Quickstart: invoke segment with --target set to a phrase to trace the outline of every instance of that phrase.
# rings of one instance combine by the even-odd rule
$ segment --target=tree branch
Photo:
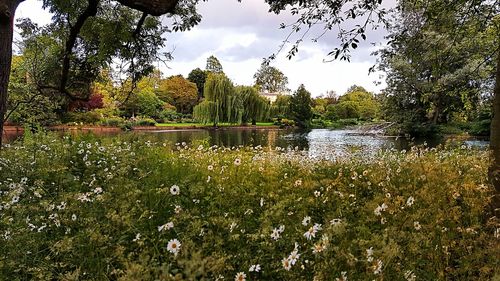
[[[121,4],[131,8],[142,12],[148,14],[155,16],[160,16],[169,13],[173,13],[177,4],[180,0],[116,0]]]
[[[76,40],[84,24],[89,17],[94,17],[97,13],[97,8],[100,0],[88,0],[88,5],[84,12],[79,16],[75,24],[70,28],[70,32],[68,40],[66,41],[64,54],[63,58],[61,78],[59,87],[59,91],[67,95],[72,99],[74,99],[73,95],[67,91],[66,87],[68,80],[70,65],[70,56],[71,58],[73,48],[76,42]]]

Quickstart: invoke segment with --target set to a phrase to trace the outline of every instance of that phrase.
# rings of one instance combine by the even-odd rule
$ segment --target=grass
[[[385,151],[373,157],[343,156],[334,161],[308,158],[304,153],[248,147],[229,149],[209,146],[203,142],[179,147],[137,139],[100,139],[88,136],[58,138],[51,135],[27,135],[23,142],[11,145],[0,151],[0,280],[223,280],[231,280],[245,275],[247,280],[399,280],[490,280],[498,277],[498,252],[499,222],[485,219],[485,210],[493,192],[487,181],[487,152],[458,146],[438,149],[415,148],[407,152]]]

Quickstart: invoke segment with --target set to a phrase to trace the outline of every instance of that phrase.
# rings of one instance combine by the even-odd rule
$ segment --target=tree
[[[256,122],[264,120],[269,114],[270,108],[270,103],[267,99],[260,95],[254,87],[244,86],[239,86],[235,89],[237,97],[241,100],[243,107],[242,123],[244,124],[251,120],[252,125],[256,125]]]
[[[193,109],[194,118],[204,123],[213,123],[215,128],[219,123],[224,122],[235,124],[241,122],[243,113],[243,107],[241,99],[235,94],[234,86],[230,79],[223,74],[213,74],[208,76],[206,83],[205,82],[204,95],[205,99]]]
[[[198,100],[201,100],[203,97],[204,84],[205,84],[207,73],[199,68],[196,68],[191,71],[188,76],[188,80],[196,84],[197,88],[198,96]]]
[[[160,19],[149,15],[157,16],[167,14],[175,19],[171,28],[175,31],[188,29],[198,23],[201,18],[196,12],[195,5],[197,1],[160,0],[117,0],[121,5],[102,0],[86,0],[64,1],[46,0],[43,5],[53,13],[53,23],[43,29],[39,29],[28,20],[22,21],[23,37],[30,36],[33,42],[47,35],[55,39],[50,49],[52,57],[47,58],[54,71],[40,72],[44,75],[37,85],[37,91],[42,92],[58,93],[72,100],[88,99],[90,94],[90,85],[99,72],[99,68],[108,64],[115,58],[128,62],[126,71],[135,82],[152,70],[152,62],[160,56],[159,49],[165,42],[161,36],[167,29],[162,24]],[[0,132],[3,132],[3,123],[7,107],[9,76],[11,68],[13,29],[16,8],[25,0],[0,0]]]
[[[271,108],[272,116],[277,118],[280,119],[284,118],[291,119],[290,105],[291,101],[291,96],[287,95],[278,95],[275,102],[273,103]]]
[[[207,60],[206,67],[206,71],[208,71],[210,73],[220,74],[223,73],[223,68],[221,64],[218,59],[214,56],[212,54]]]
[[[198,96],[197,91],[196,84],[189,81],[180,75],[177,75],[161,81],[159,87],[156,91],[157,96],[163,101],[171,104],[175,106],[177,111],[184,114],[189,114],[193,112],[193,108],[196,104],[198,100]]]
[[[367,92],[364,88],[355,86],[349,88],[348,92],[344,95],[340,97],[337,103],[328,107],[328,114],[329,118],[334,119],[347,119],[352,118],[364,120],[372,120],[378,115],[380,110],[380,106],[374,97],[372,93]]]
[[[259,70],[254,74],[255,84],[259,87],[260,91],[265,92],[271,93],[278,92],[284,92],[287,90],[288,78],[278,69],[274,67],[266,65],[267,64],[262,64]]]
[[[290,112],[293,119],[299,127],[307,128],[310,124],[310,122],[313,116],[313,113],[311,108],[312,104],[311,94],[306,90],[303,84],[299,86],[299,87],[295,93],[291,96],[290,101]]]
[[[464,13],[462,3],[450,5],[445,1],[434,1],[429,5],[423,6],[403,3],[399,8],[400,17],[404,20],[395,22],[390,34],[391,44],[381,52],[381,69],[387,73],[388,86],[385,91],[389,108],[387,112],[390,119],[406,125],[405,130],[413,134],[418,133],[415,128],[421,128],[420,124],[426,124],[430,128],[437,124],[448,123],[456,113],[464,112],[478,103],[483,91],[491,84],[491,75],[494,64],[486,59],[495,49],[495,36],[490,28],[482,28],[487,11],[465,20],[454,15]],[[457,30],[452,29],[460,22],[464,25]],[[440,17],[433,17],[435,13],[440,13]]]

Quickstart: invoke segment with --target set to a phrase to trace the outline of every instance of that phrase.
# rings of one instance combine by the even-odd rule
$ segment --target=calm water
[[[312,157],[324,154],[363,153],[367,153],[371,154],[381,149],[396,149],[398,150],[407,149],[415,144],[421,144],[425,142],[431,147],[445,142],[445,139],[408,140],[404,138],[400,138],[377,136],[365,136],[357,134],[355,130],[338,130],[316,129],[308,131],[295,130],[241,129],[206,130],[198,129],[196,130],[180,130],[176,131],[168,130],[164,130],[141,132],[131,132],[107,133],[97,132],[94,134],[106,137],[113,137],[118,135],[132,138],[145,139],[158,142],[179,143],[185,142],[189,144],[193,143],[197,145],[201,143],[229,147],[243,145],[260,146],[274,148],[277,146],[288,149],[292,149],[305,150]],[[469,146],[484,147],[488,145],[487,141],[476,139],[469,139],[459,141]]]

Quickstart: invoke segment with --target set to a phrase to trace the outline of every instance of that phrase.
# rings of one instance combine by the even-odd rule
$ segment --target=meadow
[[[415,147],[408,151],[381,151],[372,156],[344,155],[332,161],[307,158],[302,152],[276,147],[211,147],[204,141],[187,144],[157,143],[140,139],[101,139],[90,136],[60,137],[42,133],[33,135],[28,133],[23,140],[6,146],[0,152],[0,280],[344,280],[490,280],[498,277],[500,229],[497,221],[489,220],[487,214],[489,199],[493,191],[487,180],[488,152],[459,145],[435,148]]]

